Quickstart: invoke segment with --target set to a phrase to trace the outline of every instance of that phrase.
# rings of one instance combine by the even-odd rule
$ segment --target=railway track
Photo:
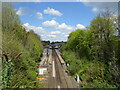
[[[67,88],[67,90],[69,90],[69,88],[77,88],[75,84],[74,86],[73,80],[72,82],[69,75],[68,77],[68,74],[64,71],[66,71],[65,66],[66,68],[66,65],[64,61],[60,55],[60,54],[57,49],[53,48],[52,47],[51,57],[50,55],[51,60],[47,60],[52,63],[49,64],[49,69],[48,70],[49,74],[48,77],[49,75],[48,82],[48,88],[60,88],[58,89],[63,88]]]
[[[55,49],[53,49],[53,57],[55,62],[56,76],[56,81],[58,85],[57,86],[61,88],[69,88],[65,77],[65,74],[62,67],[63,62],[61,62],[61,59],[59,59],[58,55]]]

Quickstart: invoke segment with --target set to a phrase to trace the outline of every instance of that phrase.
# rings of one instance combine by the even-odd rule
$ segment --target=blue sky
[[[20,19],[22,23],[24,28],[28,31],[31,29],[33,29],[35,33],[36,33],[41,36],[42,40],[59,41],[66,41],[68,36],[69,36],[69,33],[76,30],[77,29],[85,29],[86,26],[89,26],[91,20],[96,17],[98,11],[98,7],[94,6],[94,3],[90,4],[90,5],[85,3],[79,2],[25,2],[21,3],[13,3],[14,6],[17,12],[17,13],[20,17]]]
[[[92,7],[88,7],[86,6],[82,3],[74,2],[75,3],[71,2],[54,2],[56,3],[52,2],[42,2],[36,3],[30,2],[26,2],[24,3],[20,3],[14,4],[14,5],[17,10],[22,7],[24,7],[30,9],[29,13],[25,15],[21,16],[20,16],[22,23],[26,23],[27,22],[31,23],[31,24],[36,26],[40,26],[40,23],[46,20],[51,20],[52,18],[56,18],[58,21],[62,23],[63,22],[65,22],[71,25],[75,25],[79,23],[80,23],[86,26],[87,25],[89,25],[89,22],[95,17],[95,13],[92,11]],[[52,15],[44,15],[44,19],[42,20],[37,19],[34,15],[34,13],[39,12],[43,13],[43,10],[49,8],[47,7],[53,8],[61,12],[62,13],[64,14],[60,17]],[[34,16],[31,16],[32,15]]]

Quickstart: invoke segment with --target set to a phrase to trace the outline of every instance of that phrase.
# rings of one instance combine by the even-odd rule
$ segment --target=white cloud
[[[96,8],[92,8],[92,11],[96,13],[97,11],[98,13],[98,9]]]
[[[51,32],[51,34],[60,34],[62,32],[58,31],[55,31]]]
[[[25,7],[22,7],[18,9],[16,13],[16,14],[22,16],[20,15],[24,15],[28,13],[29,11],[29,9]]]
[[[65,33],[60,33],[63,35],[65,35]]]
[[[85,29],[85,26],[80,24],[77,24],[76,27],[76,29]]]
[[[70,35],[68,34],[63,37],[68,37]]]
[[[66,39],[62,39],[62,37],[58,35],[62,32],[58,31],[56,31],[52,32],[44,30],[42,27],[38,27],[28,24],[30,23],[26,23],[22,25],[26,30],[28,33],[31,29],[32,30],[41,37],[42,40],[46,40],[55,41],[61,41]],[[57,34],[57,35],[56,36],[56,34]]]
[[[27,27],[29,26],[29,23],[25,23],[24,25],[23,23],[23,28],[24,26]]]
[[[45,12],[43,13],[48,14],[58,16],[62,16],[63,14],[59,11],[52,8],[49,8],[49,7],[43,11]]]
[[[75,28],[64,23],[60,24],[56,21],[54,20],[50,20],[52,21],[46,21],[41,24],[45,27],[49,27],[59,30],[67,30],[65,31],[69,30],[67,31],[73,31]]]
[[[36,15],[37,18],[42,19],[43,19],[43,14],[41,12],[37,12]]]
[[[55,35],[48,35],[48,37],[54,38],[58,37]]]
[[[52,20],[50,21],[46,21],[41,24],[45,27],[50,27],[54,28],[58,26],[58,22],[54,21],[56,20]]]
[[[27,32],[31,30],[33,30],[36,34],[40,35],[46,33],[44,29],[42,27],[38,27],[30,25],[29,23],[26,23],[22,25],[26,30]]]
[[[66,24],[65,23],[57,24],[59,23],[54,20],[50,20],[52,21],[46,21],[42,23],[44,26],[49,27],[56,29],[56,31],[50,31],[46,30],[42,27],[38,27],[31,25],[28,23],[23,24],[23,26],[26,30],[27,31],[33,30],[34,32],[40,36],[41,36],[42,40],[58,41],[66,41],[70,33],[78,28],[82,29],[86,27],[82,26],[84,25],[78,24],[74,27]]]
[[[67,25],[65,23],[61,23],[63,24],[58,25],[57,29],[62,30],[67,30],[71,31],[74,30],[74,27]]]
[[[52,21],[46,21],[41,24],[45,27],[48,27],[58,30],[56,31],[49,32],[47,36],[46,35],[47,39],[49,39],[53,41],[58,40],[58,41],[62,41],[63,39],[63,41],[67,40],[67,38],[71,32],[77,29],[85,29],[85,26],[80,24],[78,24],[74,27],[66,24],[67,23],[62,23],[60,24],[56,21],[54,20],[50,20]]]

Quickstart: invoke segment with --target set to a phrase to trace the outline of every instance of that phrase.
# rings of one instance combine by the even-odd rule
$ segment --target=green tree
[[[117,18],[113,18],[111,13],[107,8],[104,12],[100,13],[97,17],[92,20],[89,27],[85,30],[77,30],[69,34],[68,40],[66,44],[67,45],[62,46],[63,54],[62,54],[65,59],[66,62],[70,64],[68,67],[69,70],[72,75],[75,75],[76,73],[84,80],[90,81],[98,87],[101,85],[105,85],[102,87],[116,87],[114,86],[115,84],[118,88],[120,79],[118,79],[120,74],[118,62],[119,62],[119,37],[115,34],[117,25],[114,24],[114,22],[116,19]],[[100,84],[99,86],[98,83]],[[95,87],[94,85],[93,87]]]
[[[31,30],[30,32],[25,32],[27,31],[23,28],[21,22],[20,24],[19,16],[17,15],[15,10],[13,6],[9,3],[2,3],[2,17],[3,15],[2,24],[3,39],[2,46],[2,68],[3,66],[2,75],[2,87],[5,88],[25,88],[30,86],[37,87],[39,87],[40,84],[33,84],[31,85],[30,82],[35,81],[36,81],[37,73],[36,75],[37,69],[35,66],[40,60],[40,55],[42,52],[42,45],[40,37]]]

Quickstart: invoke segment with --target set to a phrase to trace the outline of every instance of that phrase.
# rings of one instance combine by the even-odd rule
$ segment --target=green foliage
[[[94,80],[92,84],[91,83],[92,87],[97,88],[118,88],[114,85],[109,85],[106,81],[98,80]]]
[[[80,75],[83,80],[87,79],[85,80],[91,80],[97,79],[101,80],[99,79],[104,79],[104,69],[105,71],[104,66],[102,63],[95,61],[89,61],[85,63],[84,62],[84,60],[80,60],[83,61],[83,63],[81,67],[81,68],[78,73],[79,75],[79,77]]]
[[[9,61],[5,63],[4,68],[2,74],[3,72],[3,80],[2,78],[3,82],[2,82],[4,86],[3,87],[9,86],[11,82],[12,77],[11,79],[13,72],[13,63],[10,61]]]
[[[42,41],[43,46],[49,45],[50,43],[50,41]]]
[[[82,80],[86,81],[90,81],[92,85],[92,87],[99,88],[110,88],[119,87],[119,83],[120,81],[119,77],[120,73],[118,64],[119,58],[119,54],[118,56],[119,50],[119,38],[114,34],[116,25],[113,24],[114,18],[112,18],[110,13],[107,9],[106,11],[99,15],[94,19],[92,20],[88,30],[77,30],[71,33],[70,34],[68,38],[67,44],[62,46],[62,54],[66,62],[70,64],[68,67],[70,74],[74,76],[74,75],[78,74]],[[86,88],[91,87],[87,83],[83,85]]]
[[[108,88],[118,88],[114,85],[109,85],[106,81],[100,80],[95,80],[92,82],[83,81],[80,83],[80,87],[85,88],[105,88],[103,89]]]
[[[81,61],[77,59],[76,60],[75,53],[74,52],[68,51],[63,51],[62,55],[66,61],[67,65],[68,63],[69,65],[68,69],[71,75],[74,75],[78,72],[81,65]]]
[[[69,37],[69,39],[66,45],[62,47],[65,48],[67,50],[71,50],[77,53],[77,57],[78,56],[82,58],[87,57],[85,58],[90,58],[88,57],[90,54],[90,49],[89,49],[91,45],[91,42],[90,42],[92,38],[91,39],[91,35],[92,35],[90,31],[82,30],[76,30],[76,31],[71,33]]]
[[[36,80],[37,74],[36,76],[37,69],[35,66],[38,62],[40,58],[40,54],[42,53],[42,49],[43,49],[40,37],[31,30],[30,32],[26,32],[24,28],[22,26],[19,19],[18,15],[16,15],[16,12],[14,8],[11,4],[7,3],[3,3],[2,12],[3,18],[2,25],[3,39],[2,46],[2,50],[3,56],[2,54],[3,61],[3,65],[2,78],[3,82],[2,83],[3,88],[7,88],[5,87],[12,88],[23,88],[28,87],[32,84],[29,83],[33,81],[38,81]],[[31,86],[38,87],[40,86],[38,84],[34,84]]]

